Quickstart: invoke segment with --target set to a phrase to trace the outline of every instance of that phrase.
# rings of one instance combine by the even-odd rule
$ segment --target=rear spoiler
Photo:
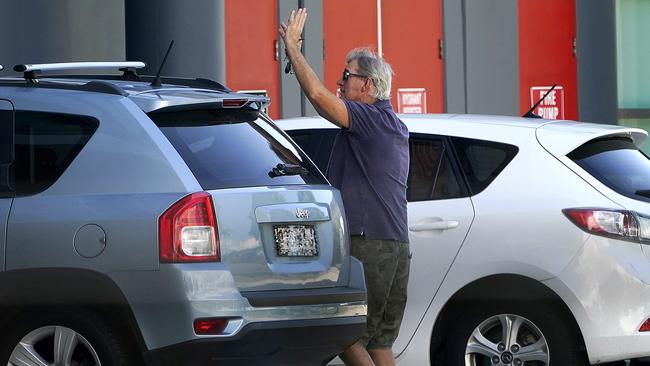
[[[536,137],[541,146],[555,157],[565,156],[580,146],[595,139],[606,137],[625,137],[630,138],[637,147],[641,147],[648,137],[648,132],[642,129],[613,125],[587,123],[571,121],[555,121],[544,124],[536,129]]]
[[[146,113],[155,112],[171,112],[188,110],[207,109],[246,109],[260,112],[270,104],[270,98],[263,96],[243,94],[229,94],[225,97],[221,94],[222,97],[214,100],[182,103],[170,105],[160,105],[159,109],[153,106],[144,110]],[[159,93],[169,89],[160,89],[152,91]],[[185,91],[193,89],[182,89]]]

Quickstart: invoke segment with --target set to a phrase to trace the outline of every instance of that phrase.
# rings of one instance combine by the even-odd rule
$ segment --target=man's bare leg
[[[373,359],[363,345],[357,342],[352,345],[341,354],[339,356],[346,366],[375,366]]]
[[[391,348],[373,348],[367,350],[375,365],[378,366],[395,366],[395,360]]]

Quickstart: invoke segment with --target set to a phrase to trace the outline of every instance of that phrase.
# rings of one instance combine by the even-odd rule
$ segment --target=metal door
[[[576,35],[576,10],[574,1],[558,0],[549,0],[545,1],[519,1],[519,65],[520,87],[520,112],[524,113],[555,83],[559,87],[550,95],[546,97],[544,101],[534,112],[546,118],[559,119],[578,119],[577,82]]]

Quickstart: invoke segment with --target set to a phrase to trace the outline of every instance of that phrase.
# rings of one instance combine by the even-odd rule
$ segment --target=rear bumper
[[[147,351],[144,356],[147,365],[163,365],[183,366],[206,365],[296,365],[304,366],[323,365],[340,353],[359,338],[366,329],[366,316],[357,316],[337,319],[320,319],[281,321],[257,323],[249,323],[234,336],[226,338],[205,338]]]
[[[590,362],[595,364],[650,356],[650,332],[639,332],[638,329],[645,319],[650,317],[650,262],[643,252],[646,248],[639,244],[595,236],[591,236],[577,255],[558,277],[543,282],[561,296],[577,321],[584,340]]]

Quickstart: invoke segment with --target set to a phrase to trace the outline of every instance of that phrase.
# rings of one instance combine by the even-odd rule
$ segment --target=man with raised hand
[[[282,22],[279,32],[284,43],[288,57],[301,88],[320,116],[342,128],[334,145],[327,174],[332,185],[341,191],[349,227],[351,254],[363,262],[368,293],[368,308],[366,334],[339,356],[348,365],[395,365],[392,346],[397,336],[405,308],[410,259],[408,239],[406,186],[409,164],[408,130],[392,109],[389,99],[393,69],[381,57],[368,49],[353,49],[347,56],[346,65],[338,82],[339,96],[329,92],[300,52],[301,37],[307,16],[306,8],[291,11],[286,23]]]

